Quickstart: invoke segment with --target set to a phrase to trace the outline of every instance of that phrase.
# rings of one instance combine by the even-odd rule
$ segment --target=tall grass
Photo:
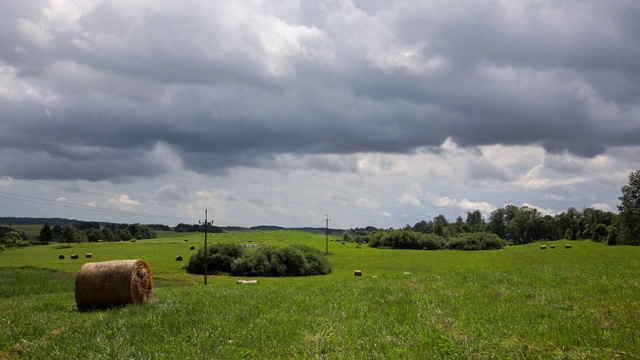
[[[176,254],[203,239],[193,237],[186,244],[180,236],[129,243],[73,245],[72,250],[81,253],[97,245],[95,261],[117,258],[145,258],[161,281],[150,304],[82,314],[76,311],[73,295],[74,273],[86,259],[58,261],[56,245],[0,252],[0,357],[62,359],[167,358],[222,359],[251,358],[269,359],[314,358],[341,359],[488,358],[548,358],[571,359],[596,358],[635,358],[640,352],[637,335],[640,329],[639,294],[640,247],[609,247],[589,242],[572,242],[573,249],[564,249],[558,241],[556,249],[539,250],[537,245],[512,246],[503,251],[478,252],[383,250],[331,242],[329,258],[333,266],[332,275],[301,278],[265,278],[257,285],[236,285],[234,277],[210,277],[209,286],[202,286],[201,277],[185,274],[174,260]],[[212,241],[247,242],[261,239],[277,246],[301,242],[324,250],[324,237],[296,232],[225,234]],[[355,268],[363,271],[363,277],[353,277]]]

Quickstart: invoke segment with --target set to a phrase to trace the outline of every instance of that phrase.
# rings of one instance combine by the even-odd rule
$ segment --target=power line
[[[184,220],[188,218],[160,215],[157,214],[122,210],[104,208],[78,204],[68,203],[63,203],[53,200],[30,196],[0,191],[0,194],[8,195],[10,196],[0,196],[2,198],[17,201],[40,204],[44,205],[74,209],[116,214],[145,217],[150,217],[168,219],[180,219]]]
[[[77,192],[91,194],[109,198],[117,200],[118,196],[80,189],[71,187],[54,184],[36,180],[24,179],[16,179],[20,181],[35,183],[48,186],[63,189],[68,190],[72,192]],[[141,202],[162,206],[176,208],[180,208],[190,210],[186,207],[177,205],[172,205],[160,203],[152,201],[143,201]],[[11,180],[17,180],[7,176],[0,175],[1,176],[7,178]]]

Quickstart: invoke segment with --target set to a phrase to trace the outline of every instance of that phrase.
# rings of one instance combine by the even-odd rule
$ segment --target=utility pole
[[[328,255],[328,236],[329,232],[328,223],[332,220],[328,218],[328,214],[326,215],[324,220],[326,224],[326,254],[324,255]]]
[[[208,273],[207,265],[208,261],[207,256],[207,227],[208,223],[209,223],[213,224],[213,220],[209,221],[208,222],[207,215],[207,211],[205,208],[205,218],[204,222],[203,222],[199,220],[200,224],[204,223],[205,236],[204,259],[205,266],[204,279],[204,283],[205,287],[207,284],[207,271]]]

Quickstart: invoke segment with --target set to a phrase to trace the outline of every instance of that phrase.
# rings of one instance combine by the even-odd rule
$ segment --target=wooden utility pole
[[[329,232],[328,223],[332,220],[328,218],[328,214],[326,215],[324,220],[326,224],[326,254],[324,255],[328,255],[328,236]]]
[[[208,222],[207,215],[207,211],[205,208],[205,219],[203,223],[203,221],[199,221],[200,224],[204,223],[205,236],[204,257],[204,264],[205,268],[204,275],[204,284],[206,287],[207,283],[207,276],[208,270],[207,265],[208,261],[207,256],[207,227],[208,223],[209,223],[213,224],[213,220],[209,221]]]

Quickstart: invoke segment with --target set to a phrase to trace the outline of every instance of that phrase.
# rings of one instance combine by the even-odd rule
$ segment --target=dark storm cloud
[[[116,1],[68,2],[4,2],[0,28],[0,171],[13,177],[98,180],[160,175],[180,166],[202,173],[221,174],[234,167],[281,167],[277,154],[347,154],[361,152],[407,153],[436,148],[449,137],[461,146],[538,144],[551,153],[571,153],[591,158],[613,146],[639,145],[640,139],[640,6],[635,2],[566,1],[562,2],[460,1],[354,2],[334,0],[318,2],[249,4],[225,1],[208,4],[196,1],[130,4]],[[357,171],[348,159],[317,158],[302,163],[324,171]],[[497,168],[489,172],[471,171],[482,177],[504,180],[510,176]]]

